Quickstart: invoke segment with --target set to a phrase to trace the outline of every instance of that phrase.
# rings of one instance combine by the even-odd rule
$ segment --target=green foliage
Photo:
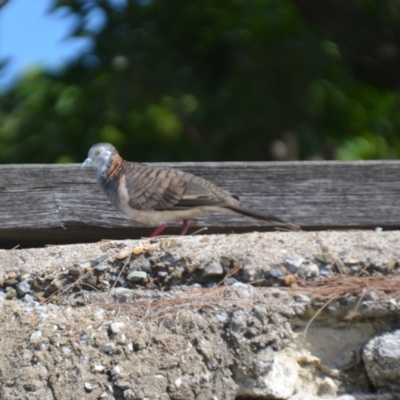
[[[79,18],[73,36],[91,36],[94,47],[56,74],[45,71],[28,71],[14,87],[0,95],[0,162],[78,162],[83,160],[89,147],[96,142],[109,141],[116,145],[125,157],[136,161],[231,160],[251,160],[329,158],[349,159],[394,158],[400,155],[398,95],[394,88],[383,87],[361,78],[354,72],[351,48],[328,25],[323,29],[307,23],[293,2],[288,0],[193,0],[189,2],[181,0],[125,1],[113,6],[106,0],[55,0],[53,9],[64,8]],[[396,29],[394,21],[400,22],[400,14],[386,1],[357,1],[359,15],[376,15],[387,29]],[[93,30],[88,22],[95,12],[104,19],[104,26]],[[362,32],[365,37],[372,34],[366,26]]]

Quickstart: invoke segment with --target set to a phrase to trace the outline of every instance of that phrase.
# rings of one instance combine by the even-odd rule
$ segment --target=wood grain
[[[297,224],[306,229],[364,228],[382,227],[387,230],[400,228],[400,184],[398,179],[400,163],[396,161],[369,161],[365,162],[250,162],[155,164],[155,165],[181,169],[203,177],[239,196],[242,201],[259,210]],[[102,238],[133,238],[150,233],[151,229],[134,222],[115,210],[97,186],[95,169],[81,170],[78,164],[61,165],[0,165],[0,246],[7,247],[17,244],[67,243],[98,240]],[[198,221],[198,227],[208,227],[210,232],[237,232],[268,229],[268,225],[252,219],[219,215],[212,215]],[[166,233],[177,233],[176,229],[171,229]]]

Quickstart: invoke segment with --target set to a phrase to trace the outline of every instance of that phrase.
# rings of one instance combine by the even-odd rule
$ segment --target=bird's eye
[[[96,150],[95,152],[95,156],[99,156],[101,152],[99,151],[101,150]]]

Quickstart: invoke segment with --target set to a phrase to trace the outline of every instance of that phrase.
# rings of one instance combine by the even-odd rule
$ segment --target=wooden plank
[[[175,167],[204,177],[240,196],[241,200],[257,209],[300,225],[305,229],[354,228],[373,228],[378,226],[388,229],[400,228],[400,183],[398,179],[400,162],[394,161],[368,161],[363,162],[248,162],[156,164],[160,166]],[[102,193],[95,182],[96,170],[91,168],[83,170],[76,164],[62,165],[0,165],[0,246],[10,246],[14,243],[61,243],[97,240],[101,238],[132,238],[147,234],[152,230],[132,221],[115,210]],[[208,227],[210,232],[250,231],[256,229],[267,230],[268,224],[251,219],[213,214],[198,221],[198,227]],[[167,232],[177,232],[176,228]]]

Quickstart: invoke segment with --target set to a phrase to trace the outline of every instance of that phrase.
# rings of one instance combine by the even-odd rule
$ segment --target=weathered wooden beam
[[[396,161],[368,161],[364,162],[268,162],[180,163],[158,164],[162,166],[175,167],[202,176],[236,194],[245,202],[257,209],[298,224],[305,229],[372,228],[379,226],[385,229],[396,229],[400,227],[400,183],[399,179],[400,163]],[[97,186],[95,169],[81,170],[77,164],[62,165],[0,165],[0,246],[7,247],[18,244],[39,245],[46,243],[66,243],[99,240],[103,238],[133,238],[150,233],[151,229],[135,223],[114,209]],[[238,232],[269,229],[267,224],[251,219],[213,214],[198,221],[198,227],[209,227],[208,232]],[[177,229],[170,229],[167,233],[178,233]]]

